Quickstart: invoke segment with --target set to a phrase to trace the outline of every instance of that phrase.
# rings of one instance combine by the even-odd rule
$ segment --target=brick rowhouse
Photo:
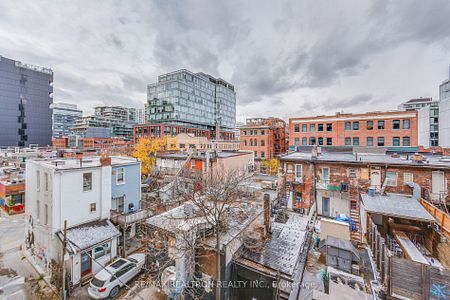
[[[337,146],[418,146],[418,132],[417,111],[391,111],[389,112],[371,112],[360,114],[348,114],[338,113],[333,116],[322,116],[293,118],[289,119],[289,147],[304,145]]]
[[[241,144],[240,149],[253,151],[255,155],[255,159],[271,159],[287,151],[286,138],[286,122],[278,118],[253,118],[246,120],[246,124],[240,128]]]

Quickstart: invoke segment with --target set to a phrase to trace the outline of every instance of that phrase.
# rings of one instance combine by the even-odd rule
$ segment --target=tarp
[[[349,223],[350,226],[352,231],[356,231],[357,230],[356,225],[354,220],[353,220],[348,216],[344,214],[339,214],[335,219],[336,221],[340,221]]]

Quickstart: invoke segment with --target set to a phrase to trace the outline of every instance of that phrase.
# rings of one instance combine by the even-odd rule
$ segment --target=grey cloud
[[[328,99],[322,106],[322,108],[326,111],[332,110],[333,109],[337,111],[343,110],[344,109],[355,108],[362,104],[367,104],[371,103],[374,99],[372,94],[365,93],[363,94],[359,94],[352,97],[339,99],[331,98],[333,99]]]
[[[445,0],[425,1],[397,1],[390,0],[325,2],[293,1],[275,1],[264,3],[256,0],[242,1],[237,0],[223,1],[198,0],[194,1],[150,1],[146,0],[103,2],[89,0],[35,3],[31,0],[0,2],[0,54],[28,62],[53,68],[55,72],[55,101],[69,99],[86,109],[95,103],[143,105],[147,84],[156,80],[159,74],[182,68],[200,71],[221,77],[236,86],[239,115],[264,115],[274,111],[282,115],[324,113],[331,109],[360,109],[377,104],[374,100],[387,93],[395,95],[393,102],[436,88],[428,82],[420,86],[409,86],[408,74],[421,72],[420,67],[433,70],[433,74],[423,74],[423,81],[432,79],[438,82],[444,79],[439,77],[442,61],[448,60],[450,40],[449,24],[450,2]],[[410,53],[412,47],[418,47],[424,55],[409,64],[397,62],[399,56]],[[376,86],[367,87],[361,82],[369,82],[385,66],[387,71],[380,80],[399,83],[386,87],[380,83]],[[396,72],[388,71],[391,66],[397,68]]]

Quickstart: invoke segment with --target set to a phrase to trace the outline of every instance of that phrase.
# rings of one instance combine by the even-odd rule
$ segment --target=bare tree
[[[184,213],[178,214],[172,214],[168,212],[158,217],[160,221],[157,232],[159,243],[166,243],[160,248],[170,247],[168,240],[175,238],[176,245],[172,245],[178,255],[188,259],[192,258],[194,263],[185,270],[194,280],[198,280],[197,274],[200,267],[199,262],[207,252],[203,249],[202,242],[215,238],[215,242],[213,246],[215,254],[215,299],[221,300],[221,294],[221,254],[222,236],[242,223],[246,216],[246,211],[242,209],[243,202],[252,201],[248,194],[244,192],[242,188],[247,177],[243,172],[236,171],[208,173],[207,175],[195,171],[188,174],[184,173],[185,182],[179,179],[175,187],[180,202],[184,202]],[[187,289],[183,291],[196,300],[202,297],[195,289]],[[162,266],[159,262],[158,271],[160,272],[173,263],[170,259],[166,259]],[[189,182],[190,188],[186,189],[184,183]],[[235,212],[239,210],[239,217]],[[175,256],[175,260],[180,257]]]

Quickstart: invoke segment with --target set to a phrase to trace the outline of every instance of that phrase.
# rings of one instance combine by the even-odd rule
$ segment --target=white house
[[[117,240],[120,233],[109,220],[110,216],[112,194],[111,190],[112,172],[111,162],[118,158],[102,157],[92,157],[94,158],[38,160],[30,160],[26,162],[26,214],[27,226],[24,247],[26,256],[47,276],[51,276],[52,262],[61,262],[64,220],[67,220],[67,233],[68,243],[65,264],[68,275],[74,286],[97,272],[117,254]]]

